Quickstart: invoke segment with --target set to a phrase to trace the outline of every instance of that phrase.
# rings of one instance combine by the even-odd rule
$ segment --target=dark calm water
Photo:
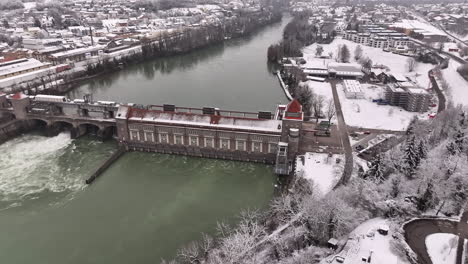
[[[50,139],[33,133],[22,136],[0,145],[0,263],[16,264],[159,263],[161,258],[173,259],[179,247],[201,237],[201,233],[214,233],[217,221],[236,223],[236,217],[243,208],[264,208],[272,197],[276,180],[271,167],[258,164],[135,152],[127,153],[109,169],[91,186],[84,186],[84,180],[116,147],[115,142],[100,142],[88,137],[72,140],[64,133]],[[227,109],[253,111],[274,109],[276,103],[285,101],[284,96],[266,63],[266,48],[280,38],[287,19],[268,27],[251,37],[229,41],[223,44],[175,57],[159,59],[129,68],[87,83],[69,94],[75,98],[92,90],[96,99],[149,104],[171,103],[182,106],[215,106]]]
[[[179,106],[196,107],[211,106],[229,110],[259,111],[264,110],[273,111],[277,103],[285,103],[286,99],[278,84],[276,77],[272,73],[273,69],[267,64],[266,53],[268,46],[278,41],[281,37],[283,28],[289,19],[285,17],[282,22],[268,27],[249,37],[230,40],[224,43],[186,54],[167,58],[162,58],[129,67],[121,71],[87,82],[68,94],[73,98],[80,98],[87,93],[92,93],[95,99],[146,104],[162,104],[167,103]]]

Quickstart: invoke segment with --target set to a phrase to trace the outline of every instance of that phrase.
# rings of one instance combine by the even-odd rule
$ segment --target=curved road
[[[416,219],[404,225],[405,235],[405,240],[411,248],[417,255],[419,263],[424,264],[439,264],[437,263],[433,263],[429,256],[425,241],[427,236],[437,233],[449,233],[459,236],[456,260],[455,264],[463,264],[463,259],[464,239],[468,239],[468,211],[465,211],[462,216],[460,222],[453,221],[445,219]]]
[[[438,113],[439,113],[445,110],[446,106],[446,99],[443,93],[440,89],[433,75],[433,70],[431,69],[428,73],[429,78],[431,82],[432,86],[436,92],[436,93],[438,97]]]

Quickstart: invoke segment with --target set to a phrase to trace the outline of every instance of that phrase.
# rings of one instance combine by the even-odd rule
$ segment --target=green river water
[[[237,223],[236,217],[242,209],[265,207],[273,196],[276,180],[271,167],[259,164],[135,152],[126,153],[90,186],[85,186],[84,181],[97,166],[117,148],[114,141],[100,142],[90,136],[71,141],[67,132],[47,139],[36,132],[20,136],[0,145],[0,263],[14,264],[159,263],[161,258],[170,259],[175,257],[178,248],[201,237],[202,233],[214,234],[217,222]],[[68,95],[74,98],[91,91],[95,99],[150,104],[172,103],[176,105],[198,107],[209,105],[232,110],[273,110],[276,103],[285,103],[284,95],[266,62],[266,48],[280,39],[283,28],[289,19],[285,18],[282,22],[269,26],[250,37],[235,40],[180,56],[143,63],[86,83]]]

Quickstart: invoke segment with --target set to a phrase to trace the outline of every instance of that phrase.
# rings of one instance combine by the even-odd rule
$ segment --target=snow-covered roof
[[[234,117],[215,115],[208,115],[179,112],[167,112],[161,111],[130,108],[126,110],[122,109],[122,115],[127,114],[128,119],[135,121],[154,122],[170,124],[186,125],[210,127],[245,130],[263,132],[268,132],[281,133],[281,128],[282,120],[273,120],[249,118]],[[119,107],[118,115],[121,111]]]
[[[21,59],[0,63],[0,76],[8,75],[9,74],[23,71],[43,66],[50,64],[45,64],[35,59],[30,58],[32,59]]]

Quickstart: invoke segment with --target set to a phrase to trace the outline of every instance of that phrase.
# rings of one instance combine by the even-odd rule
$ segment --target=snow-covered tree
[[[384,181],[384,166],[383,162],[382,157],[379,153],[371,160],[368,171],[364,174],[365,179],[369,179],[377,183],[380,183]]]
[[[324,51],[323,46],[319,45],[317,45],[315,53],[316,56],[319,57],[322,55],[323,51]]]
[[[359,61],[361,58],[363,54],[363,51],[361,46],[359,45],[357,45],[354,52],[354,59],[357,61]]]
[[[348,46],[345,44],[343,44],[340,49],[340,55],[339,57],[341,62],[342,62],[346,63],[350,61],[350,52]]]
[[[406,64],[408,72],[413,72],[415,69],[417,63],[415,59],[410,57],[410,58],[407,59],[407,63]]]
[[[420,159],[425,159],[427,156],[427,149],[426,145],[425,140],[420,140],[418,146],[418,155]]]
[[[415,138],[415,136],[409,136],[404,146],[404,152],[403,165],[402,167],[403,171],[402,171],[405,175],[407,177],[411,179],[415,177],[416,170],[420,164],[421,159],[419,155],[418,149],[416,145]]]
[[[435,205],[434,196],[433,185],[432,181],[429,181],[424,192],[421,197],[419,197],[417,205],[418,210],[422,211],[423,212],[431,208]]]

